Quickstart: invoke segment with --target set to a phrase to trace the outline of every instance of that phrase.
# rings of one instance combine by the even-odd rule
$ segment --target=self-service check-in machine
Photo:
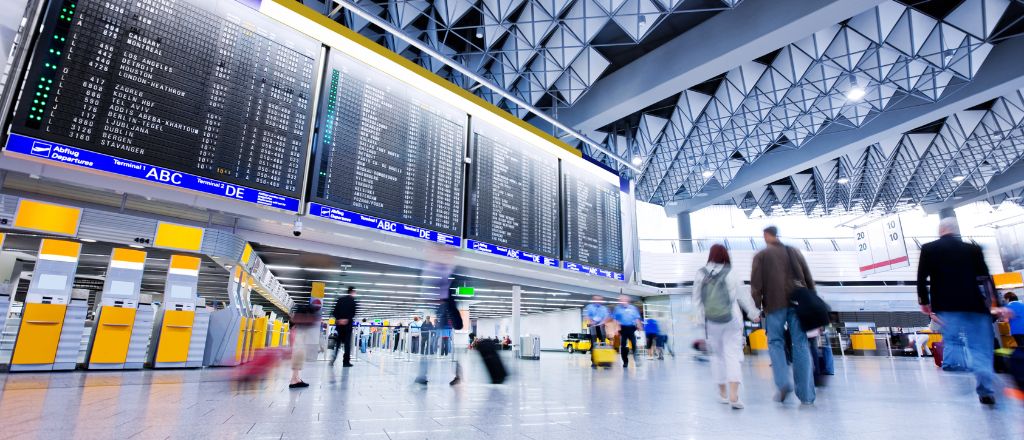
[[[251,302],[252,284],[253,280],[248,273],[242,272],[242,279],[239,298],[243,315],[243,321],[242,336],[239,338],[242,343],[240,350],[241,357],[240,362],[245,363],[252,359],[253,353],[255,326],[255,319]]]
[[[204,302],[196,295],[201,258],[182,255],[171,255],[163,297],[163,302],[157,312],[149,352],[149,363],[155,368],[201,367],[208,328],[209,314],[203,306]]]
[[[89,369],[111,369],[142,368],[148,346],[149,335],[152,329],[152,313],[151,304],[139,311],[140,290],[146,256],[146,252],[134,249],[116,248],[112,250],[103,289],[97,302],[94,328],[92,333],[86,362]],[[149,318],[138,316],[148,312]],[[146,328],[146,322],[151,326]]]
[[[209,323],[209,332],[207,338],[207,350],[203,365],[216,366],[232,366],[239,365],[242,361],[243,356],[242,349],[245,343],[245,324],[246,316],[242,309],[242,303],[240,298],[244,272],[241,267],[236,266],[228,283],[228,303],[223,309],[212,312]]]
[[[71,370],[75,368],[81,344],[87,310],[87,299],[72,299],[72,290],[82,245],[76,242],[52,239],[42,239],[26,298],[11,360],[10,371],[21,371]]]
[[[10,280],[5,276],[0,279],[0,338],[2,338],[2,334],[6,324],[6,319],[10,306]],[[0,252],[1,252],[6,235],[4,233],[0,233]],[[10,275],[11,271],[7,271],[7,275]],[[0,274],[1,277],[4,274]]]
[[[272,314],[271,328],[270,332],[269,345],[272,348],[281,346],[281,340],[283,333],[283,321],[280,319],[273,316]]]
[[[267,347],[268,327],[268,322],[269,318],[261,305],[254,305],[253,308],[254,322],[253,341],[252,350],[254,354]]]

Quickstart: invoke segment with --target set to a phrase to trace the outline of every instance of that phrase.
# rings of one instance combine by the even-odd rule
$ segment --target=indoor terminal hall
[[[1024,0],[2,0],[0,25],[0,439],[794,439],[1024,439]]]

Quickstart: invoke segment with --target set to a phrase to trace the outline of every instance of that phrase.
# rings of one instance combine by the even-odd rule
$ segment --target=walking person
[[[976,390],[981,404],[995,405],[994,343],[993,314],[1002,315],[1007,314],[1006,309],[995,307],[998,301],[992,297],[995,290],[980,246],[962,241],[955,218],[945,218],[940,221],[939,230],[940,239],[921,245],[917,281],[918,299],[922,312],[936,320],[941,326],[945,353],[967,350],[967,368],[974,373],[977,382]]]
[[[343,367],[352,367],[351,360],[352,337],[353,321],[357,311],[357,304],[355,300],[356,292],[355,287],[349,286],[347,289],[347,294],[339,297],[331,315],[334,317],[338,336],[338,341],[335,346],[330,364],[332,367],[336,362],[340,345],[344,345],[343,363]]]
[[[419,353],[422,323],[420,320],[419,316],[414,316],[412,321],[410,323],[408,331],[409,335],[409,351],[415,354]]]
[[[291,367],[292,373],[289,384],[289,389],[296,389],[310,387],[301,378],[301,372],[307,359],[309,346],[314,343],[321,327],[320,310],[319,302],[297,305],[293,308],[289,334],[289,344],[291,351]]]
[[[660,331],[657,320],[652,317],[645,321],[643,326],[647,352],[649,358],[654,359],[658,353],[659,348],[657,344],[660,333]],[[657,356],[662,360],[664,356]]]
[[[598,366],[594,356],[597,344],[602,343],[606,340],[606,335],[604,329],[604,325],[609,319],[610,314],[608,309],[603,303],[603,298],[599,296],[594,295],[590,304],[585,307],[583,311],[585,322],[588,328],[591,346],[590,351],[592,366],[595,370]]]
[[[635,356],[639,349],[637,342],[636,333],[637,329],[643,325],[640,313],[636,307],[630,303],[630,297],[626,295],[620,295],[619,299],[619,303],[612,314],[612,318],[620,324],[620,352],[624,367],[628,367],[629,361],[628,355],[631,347],[633,348],[635,360],[639,363],[639,358]]]
[[[694,280],[693,302],[695,310],[704,317],[700,321],[706,322],[707,342],[711,353],[710,364],[713,380],[718,387],[720,403],[730,404],[733,409],[741,409],[745,407],[740,399],[739,390],[742,380],[743,342],[743,315],[744,311],[755,322],[759,322],[759,313],[751,296],[742,290],[742,281],[732,269],[730,257],[726,248],[720,244],[716,244],[711,247],[707,264],[698,270]]]
[[[791,293],[797,287],[814,288],[814,282],[804,257],[797,249],[783,245],[778,236],[778,228],[769,225],[763,232],[766,248],[757,253],[752,261],[751,292],[754,303],[763,311],[768,341],[772,372],[777,392],[774,398],[777,402],[784,402],[789,393],[795,389],[798,399],[805,405],[813,404],[816,396],[814,387],[813,368],[809,342],[790,300]],[[787,341],[791,345],[792,361],[792,371],[787,363],[786,348]]]
[[[436,343],[436,334],[434,324],[431,316],[426,316],[421,327],[422,342],[423,348],[422,353],[426,355],[432,355],[435,353]]]
[[[1009,320],[1010,329],[1010,333],[1016,344],[1018,349],[1024,349],[1024,303],[1020,302],[1016,294],[1012,292],[1007,292],[1004,296],[1006,307],[1012,314]]]

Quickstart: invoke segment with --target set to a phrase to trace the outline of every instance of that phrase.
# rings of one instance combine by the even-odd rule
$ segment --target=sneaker
[[[451,386],[458,385],[461,381],[462,380],[458,377],[456,377],[448,384]]]
[[[980,396],[979,398],[979,402],[984,405],[995,405],[996,402],[994,396]]]
[[[740,401],[736,401],[734,402],[730,402],[730,405],[732,409],[742,409],[745,407],[743,403]]]
[[[302,381],[288,385],[290,389],[303,388],[309,387],[309,384]]]
[[[727,398],[722,396],[719,396],[719,403],[724,404],[729,404],[730,402],[731,401]]]
[[[423,385],[427,385],[428,382],[426,378],[418,377],[420,378],[416,378],[415,383],[418,384]]]
[[[347,363],[343,364],[343,367],[348,368],[346,367],[351,367],[355,366],[351,363]]]
[[[775,401],[781,403],[785,402],[786,398],[787,398],[790,391],[789,387],[785,387],[778,390],[772,399]]]

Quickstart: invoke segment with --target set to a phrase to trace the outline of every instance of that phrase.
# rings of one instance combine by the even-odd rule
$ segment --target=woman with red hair
[[[742,378],[743,311],[755,321],[759,321],[759,313],[748,291],[742,290],[742,282],[731,269],[731,261],[727,250],[722,244],[716,244],[711,247],[707,264],[697,271],[694,282],[693,294],[694,308],[703,318],[706,323],[707,337],[707,345],[711,352],[711,368],[714,381],[718,386],[720,403],[729,404],[735,409],[742,409],[744,406],[739,397],[739,388]]]

